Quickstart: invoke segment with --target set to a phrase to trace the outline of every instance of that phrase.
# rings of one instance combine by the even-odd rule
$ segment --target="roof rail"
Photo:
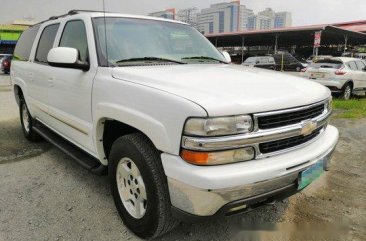
[[[68,15],[73,15],[83,12],[102,12],[104,11],[92,10],[87,10],[73,9],[74,10],[70,10],[68,13]]]
[[[90,10],[82,10],[72,9],[74,10],[70,10],[68,13],[57,16],[53,16],[46,20],[40,22],[34,25],[36,25],[41,24],[50,20],[54,20],[64,17],[71,15],[73,15],[83,12],[102,12],[104,11]]]

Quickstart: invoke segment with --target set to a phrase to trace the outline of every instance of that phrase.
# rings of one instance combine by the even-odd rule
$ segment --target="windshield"
[[[334,60],[326,59],[324,60],[320,60],[315,63],[312,63],[310,67],[317,68],[327,68],[338,69],[342,67],[343,65],[342,61],[338,60]]]
[[[259,62],[259,58],[255,57],[250,57],[243,62],[245,63],[254,63],[255,64],[258,60]]]
[[[147,64],[151,65],[152,62],[175,64],[208,63],[214,63],[227,62],[223,56],[204,36],[191,26],[182,24],[163,21],[125,18],[110,17],[104,18],[93,18],[93,25],[97,44],[99,61],[102,66],[141,65]]]

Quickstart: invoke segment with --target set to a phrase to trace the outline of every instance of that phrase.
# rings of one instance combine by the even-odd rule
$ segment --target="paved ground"
[[[113,203],[106,177],[95,176],[74,163],[69,157],[45,142],[32,144],[23,139],[18,118],[18,110],[12,94],[8,76],[0,76],[0,241],[37,240],[139,240],[129,232],[120,220]],[[366,240],[366,198],[365,194],[366,178],[366,120],[351,121],[338,119],[331,122],[340,129],[341,137],[333,162],[333,169],[315,182],[304,191],[274,206],[267,206],[247,214],[223,220],[201,224],[183,224],[160,240],[321,240]]]

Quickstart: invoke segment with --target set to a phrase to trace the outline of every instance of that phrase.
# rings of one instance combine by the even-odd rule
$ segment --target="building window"
[[[210,22],[209,25],[209,33],[213,33],[213,28],[214,30],[213,23],[214,22]]]
[[[224,13],[222,10],[220,13],[219,11],[219,31],[220,33],[224,32],[224,16],[225,18]]]

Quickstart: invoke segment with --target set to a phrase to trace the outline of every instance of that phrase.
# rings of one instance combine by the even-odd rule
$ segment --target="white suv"
[[[338,130],[327,123],[331,114],[331,95],[328,89],[318,84],[303,79],[259,69],[247,69],[229,64],[229,58],[225,58],[207,39],[191,26],[179,22],[154,18],[98,12],[72,11],[65,15],[56,17],[32,27],[23,33],[17,44],[11,74],[16,99],[19,105],[22,128],[26,138],[35,142],[40,136],[54,144],[92,172],[109,175],[112,193],[118,211],[126,225],[137,235],[144,238],[156,237],[172,229],[179,219],[188,221],[203,220],[241,213],[260,205],[280,200],[301,190],[328,168],[331,156],[338,140]]]
[[[346,100],[350,99],[352,93],[358,95],[365,95],[366,89],[366,65],[364,61],[360,59],[343,57],[337,57],[333,58],[320,60],[312,64],[307,68],[303,70],[303,75],[306,77],[326,86],[331,90],[334,95],[339,96]]]

